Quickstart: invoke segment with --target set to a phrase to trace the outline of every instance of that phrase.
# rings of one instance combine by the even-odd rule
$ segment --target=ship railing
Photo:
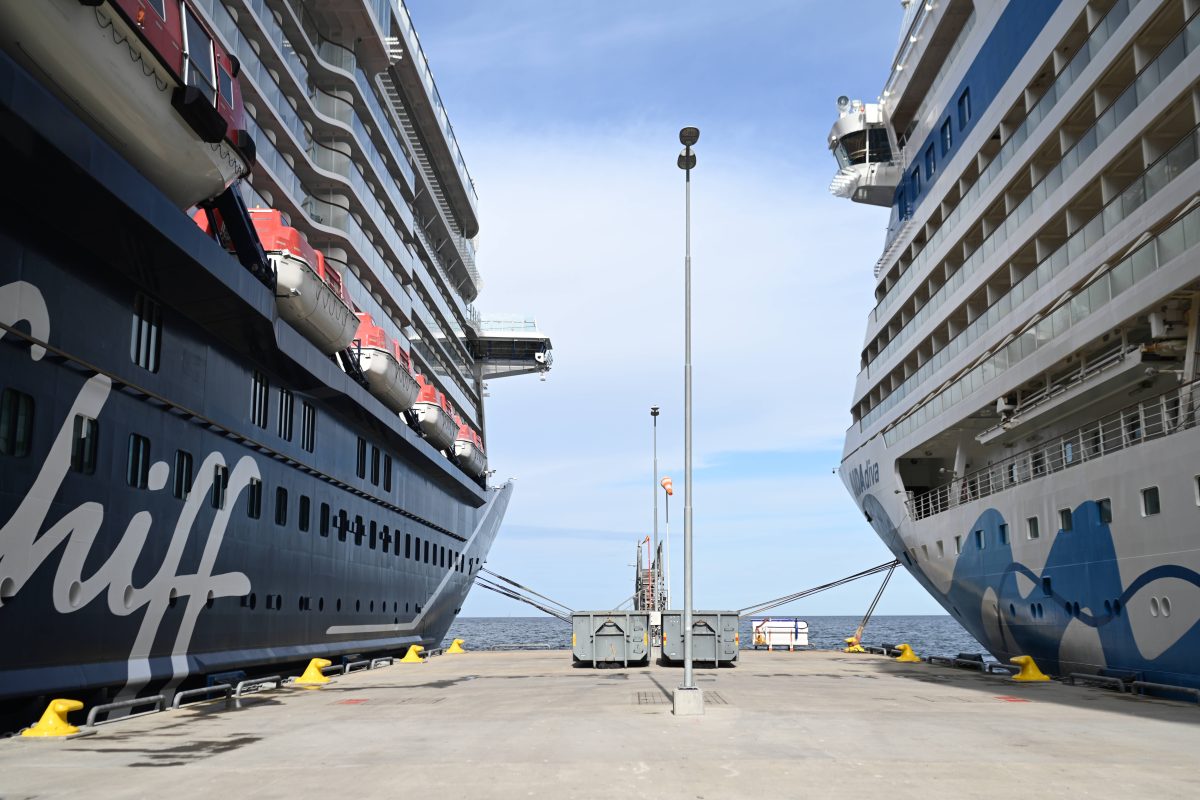
[[[1197,414],[1195,399],[1200,393],[1200,381],[1195,381],[1097,418],[1066,433],[921,494],[914,495],[905,502],[913,520],[921,520],[1031,481],[1081,465],[1098,458],[1195,427]]]

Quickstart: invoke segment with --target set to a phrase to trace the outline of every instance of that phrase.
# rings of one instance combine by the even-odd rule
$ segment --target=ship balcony
[[[544,374],[550,370],[553,362],[552,344],[549,336],[541,332],[533,318],[522,316],[495,316],[483,318],[480,322],[478,332],[471,340],[473,354],[482,371],[482,379],[487,379],[529,374]]]

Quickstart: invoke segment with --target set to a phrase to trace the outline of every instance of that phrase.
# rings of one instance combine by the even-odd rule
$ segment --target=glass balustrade
[[[890,367],[887,360],[904,346],[916,331],[937,312],[950,296],[1022,225],[1116,128],[1120,121],[1127,118],[1200,42],[1200,17],[1194,17],[1191,22],[1105,111],[1031,191],[1028,195],[971,255],[943,286],[939,288],[897,334],[866,366],[868,377]]]
[[[1014,309],[1060,273],[1067,265],[1087,251],[1108,232],[1200,158],[1200,129],[1191,131],[1167,153],[1156,161],[1086,224],[1079,229],[1033,270],[996,301],[903,382],[878,406],[862,418],[864,425],[869,426],[885,411],[876,411],[885,406],[889,409],[913,391]]]
[[[948,412],[961,401],[1053,340],[1065,334],[1073,326],[1089,316],[1105,312],[1111,300],[1152,275],[1159,269],[1200,243],[1200,208],[1195,208],[1075,294],[954,383],[922,404],[883,435],[889,447],[933,419]],[[864,431],[870,423],[860,425]]]
[[[901,297],[906,296],[903,290],[912,283],[916,275],[923,273],[937,247],[953,233],[957,233],[956,227],[974,208],[980,197],[1059,100],[1089,64],[1140,0],[1119,0],[1097,25],[1069,63],[1059,74],[1055,80],[952,211],[941,223],[910,265],[898,277],[872,311],[871,318],[874,322]]]

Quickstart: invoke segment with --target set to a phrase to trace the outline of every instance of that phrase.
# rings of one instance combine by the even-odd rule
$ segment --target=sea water
[[[468,648],[478,650],[507,649],[566,649],[570,647],[571,629],[569,625],[551,617],[459,617],[451,627],[446,639],[446,646],[455,638],[463,638]],[[863,644],[909,643],[917,654],[954,656],[960,653],[986,653],[983,647],[950,615],[879,616],[872,617],[863,635]],[[808,622],[810,646],[819,649],[837,649],[845,646],[844,639],[853,634],[862,617],[855,616],[814,616],[801,618]],[[742,619],[740,626],[740,640],[743,648],[751,647],[752,643],[750,619]]]

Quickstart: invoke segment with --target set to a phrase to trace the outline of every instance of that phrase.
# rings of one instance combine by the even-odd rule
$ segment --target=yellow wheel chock
[[[22,731],[20,736],[27,737],[65,737],[80,733],[78,728],[67,721],[67,716],[70,712],[82,710],[84,704],[80,701],[71,699],[54,699],[49,704],[39,721],[34,725]]]

